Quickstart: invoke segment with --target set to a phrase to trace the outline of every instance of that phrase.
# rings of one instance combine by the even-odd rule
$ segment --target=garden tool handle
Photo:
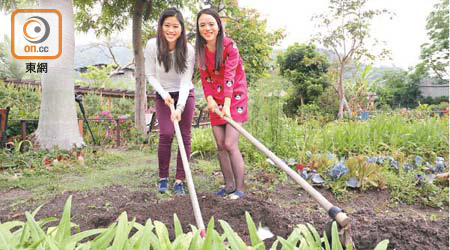
[[[88,120],[86,116],[84,107],[82,102],[82,98],[81,95],[77,95],[75,99],[76,101],[79,105],[81,113],[82,113],[83,119],[85,121],[89,131],[92,139],[94,143],[94,145],[97,145],[97,143],[90,126]]]
[[[296,172],[292,169],[284,162],[243,128],[243,127],[228,117],[224,116],[223,118],[226,122],[234,127],[241,134],[245,137],[251,142],[261,151],[267,156],[278,166],[288,174],[293,180],[299,184],[326,210],[331,217],[335,220],[343,227],[347,226],[350,222],[350,218],[339,208],[330,203],[323,195],[316,190],[305,180]],[[215,114],[221,115],[222,112],[217,108],[215,110]]]
[[[200,234],[203,238],[205,234],[205,228],[198,201],[190,169],[189,164],[186,153],[178,121],[173,121],[173,122],[176,135],[180,153],[182,158],[183,168],[185,173],[192,205],[194,211],[194,215],[198,229],[200,230]],[[174,104],[171,104],[170,107],[171,113],[175,112]]]

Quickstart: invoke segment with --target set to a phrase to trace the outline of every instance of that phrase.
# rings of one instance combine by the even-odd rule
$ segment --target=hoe
[[[316,190],[296,172],[292,169],[283,161],[272,152],[255,138],[241,126],[230,118],[224,116],[223,119],[229,124],[235,128],[241,134],[245,137],[276,164],[280,168],[284,171],[296,182],[314,198],[320,205],[323,208],[327,211],[329,216],[338,223],[341,229],[340,233],[341,242],[343,242],[345,246],[351,245],[354,246],[351,235],[350,218],[344,213],[342,209],[332,204],[320,193]],[[327,223],[325,230],[328,237],[331,237],[331,227],[332,223]],[[222,112],[216,107],[215,113],[222,117]]]
[[[192,206],[194,211],[194,215],[198,229],[200,230],[200,234],[202,238],[206,236],[205,228],[198,201],[193,181],[191,172],[184,145],[181,133],[179,126],[178,121],[174,121],[174,126],[178,144],[183,164],[183,168],[185,172],[188,186],[188,190],[190,195]],[[173,103],[170,107],[172,113],[175,111]]]

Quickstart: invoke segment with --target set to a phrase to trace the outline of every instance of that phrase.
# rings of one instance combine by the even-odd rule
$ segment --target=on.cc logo
[[[38,44],[44,42],[48,37],[50,33],[50,27],[48,23],[44,18],[38,16],[34,16],[29,18],[28,18],[23,27],[23,31],[25,39],[29,42],[34,44]]]
[[[34,60],[39,59],[57,59],[62,53],[62,15],[57,9],[16,9],[11,15],[11,53],[14,58],[19,59],[30,59]]]

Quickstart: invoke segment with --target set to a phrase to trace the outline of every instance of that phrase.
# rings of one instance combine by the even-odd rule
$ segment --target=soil
[[[384,239],[390,239],[389,249],[449,249],[449,230],[448,209],[444,210],[420,206],[411,206],[393,203],[387,191],[354,192],[351,196],[343,201],[337,201],[327,189],[317,189],[332,203],[343,208],[352,220],[353,239],[357,249],[374,249],[377,243]],[[147,219],[158,220],[164,223],[173,237],[173,214],[176,213],[183,226],[183,231],[190,231],[189,224],[196,225],[189,196],[164,198],[154,193],[156,186],[152,185],[142,186],[141,191],[131,191],[121,186],[116,185],[99,190],[94,190],[87,192],[65,192],[46,202],[39,212],[37,219],[52,216],[60,217],[64,204],[69,195],[73,195],[72,206],[72,221],[80,226],[82,230],[105,227],[114,222],[123,211],[127,211],[129,219],[136,218],[137,222],[144,224]],[[217,231],[222,232],[218,220],[226,220],[246,243],[250,243],[245,216],[245,211],[249,212],[257,225],[267,226],[273,234],[286,238],[297,224],[311,223],[321,233],[325,224],[330,220],[328,216],[306,192],[293,185],[279,185],[269,193],[261,191],[249,191],[242,200],[228,200],[217,197],[209,193],[198,193],[201,211],[206,225],[211,217],[215,217]],[[27,203],[19,208],[13,204],[10,199],[0,201],[0,221],[24,220],[24,211],[31,211],[40,204]],[[2,196],[20,193],[25,191],[18,189],[12,189],[0,192]],[[275,238],[265,240],[266,246],[271,246]]]

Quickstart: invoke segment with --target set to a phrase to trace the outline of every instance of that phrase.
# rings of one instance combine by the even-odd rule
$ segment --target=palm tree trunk
[[[134,8],[133,16],[132,21],[132,32],[133,44],[135,63],[135,127],[144,134],[146,132],[145,115],[145,110],[147,105],[146,86],[145,74],[144,57],[142,45],[142,27],[143,13],[145,6],[145,1],[141,0],[136,0]]]
[[[72,0],[40,0],[39,5],[40,9],[55,9],[59,10],[62,16],[62,54],[58,59],[47,60],[48,73],[43,73],[41,79],[42,95],[38,128],[36,132],[36,138],[38,143],[41,148],[50,149],[57,147],[63,150],[67,150],[84,145],[83,139],[79,132],[74,95],[75,94],[73,77],[74,67],[74,32],[73,9]]]

